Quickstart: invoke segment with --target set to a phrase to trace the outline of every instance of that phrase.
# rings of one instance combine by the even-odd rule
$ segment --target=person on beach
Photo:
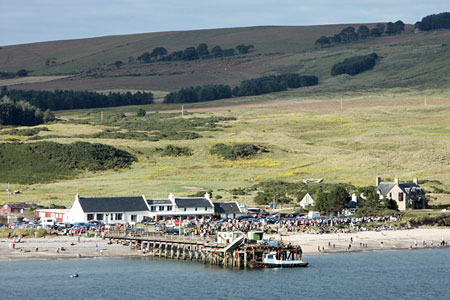
[[[318,252],[321,252],[321,248],[319,244],[318,247]]]

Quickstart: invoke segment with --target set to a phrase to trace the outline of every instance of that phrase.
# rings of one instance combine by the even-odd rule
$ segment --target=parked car
[[[143,221],[142,224],[147,225],[156,225],[157,223],[156,221],[152,220],[145,220],[147,221]]]
[[[180,232],[178,228],[167,228],[166,231],[167,234],[171,234],[176,235],[180,234]]]

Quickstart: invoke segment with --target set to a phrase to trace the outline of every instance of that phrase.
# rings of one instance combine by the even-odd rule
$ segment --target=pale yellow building
[[[376,177],[376,186],[375,188],[381,200],[388,199],[392,199],[396,201],[399,210],[406,210],[407,208],[416,209],[426,208],[426,198],[424,190],[418,185],[418,179],[414,177],[413,182],[408,182],[400,183],[399,178],[395,178],[394,182],[381,182],[381,177]]]

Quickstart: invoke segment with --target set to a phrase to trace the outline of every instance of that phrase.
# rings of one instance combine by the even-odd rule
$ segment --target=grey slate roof
[[[389,191],[395,186],[395,183],[387,182],[382,182],[375,188],[380,191],[380,193],[384,196],[386,196]]]
[[[178,207],[181,208],[187,208],[206,207],[213,207],[208,199],[204,198],[175,198],[175,202]]]
[[[240,209],[239,208],[235,202],[214,202],[214,212],[217,214],[236,214],[241,213]]]
[[[148,211],[148,208],[143,198],[144,197],[120,197],[98,198],[84,198],[80,197],[79,201],[83,210],[85,213],[94,212],[125,212],[144,211]]]
[[[159,205],[163,204],[167,205],[171,205],[173,203],[170,200],[166,199],[148,199],[147,202],[150,205]]]
[[[401,190],[402,189],[406,194],[410,195],[411,193],[420,195],[424,194],[424,192],[422,188],[413,182],[406,182],[404,183],[400,183],[398,184]],[[395,185],[395,183],[389,182],[381,182],[380,185],[375,188],[380,191],[383,196],[387,196],[387,194]]]

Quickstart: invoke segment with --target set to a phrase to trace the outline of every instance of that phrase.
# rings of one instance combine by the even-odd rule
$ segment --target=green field
[[[450,191],[450,129],[447,124],[450,113],[450,100],[448,92],[444,98],[428,97],[426,107],[422,96],[403,94],[385,98],[375,95],[359,98],[344,98],[342,111],[338,99],[310,100],[306,99],[276,100],[253,102],[243,105],[217,102],[213,107],[192,107],[184,118],[220,116],[237,118],[233,120],[220,122],[219,130],[203,128],[197,132],[203,137],[192,140],[161,140],[156,142],[120,139],[101,139],[74,137],[81,133],[90,134],[101,131],[103,127],[86,124],[65,123],[47,124],[48,131],[39,131],[39,136],[59,136],[50,140],[65,143],[83,141],[108,144],[133,153],[139,160],[128,169],[97,172],[84,172],[76,178],[43,184],[13,185],[13,190],[21,190],[21,194],[11,196],[17,201],[35,201],[46,204],[55,203],[70,204],[77,192],[87,196],[127,196],[144,194],[148,197],[166,197],[170,192],[182,196],[189,195],[201,190],[213,190],[215,195],[222,195],[224,200],[232,199],[230,188],[248,187],[265,180],[299,181],[309,178],[323,178],[325,182],[348,182],[358,186],[373,185],[376,176],[409,180],[416,176],[421,180],[437,180],[438,183],[424,183],[425,188],[431,192],[437,187],[445,191]],[[211,147],[217,143],[250,143],[264,146],[268,151],[251,158],[232,161],[224,160],[210,154]],[[163,148],[168,145],[185,146],[193,150],[193,155],[174,157],[158,155],[154,148]],[[98,112],[86,115],[86,111],[63,112],[59,117],[66,119],[100,118]],[[124,112],[131,118],[136,108],[114,108],[109,112]],[[438,199],[430,202],[448,201],[447,193],[432,195]],[[4,141],[15,138],[26,141],[26,137],[0,135]],[[252,196],[240,196],[239,201],[251,201]],[[7,196],[5,192],[0,192],[0,201],[5,201]],[[149,111],[146,117],[152,120],[154,112]]]

